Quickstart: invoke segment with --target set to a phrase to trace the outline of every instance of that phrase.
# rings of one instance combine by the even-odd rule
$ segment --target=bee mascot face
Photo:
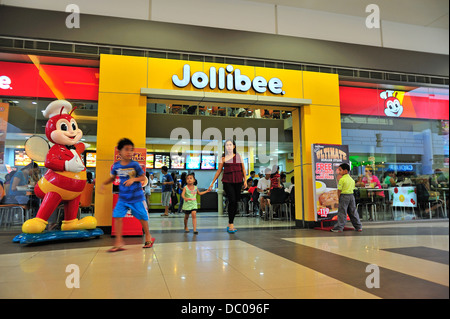
[[[83,135],[82,131],[78,127],[76,120],[72,116],[72,106],[68,101],[62,100],[58,100],[50,103],[42,113],[48,120],[46,127],[46,135],[49,141],[54,144],[47,153],[45,161],[45,166],[48,170],[35,186],[35,195],[42,199],[42,203],[39,208],[36,217],[28,220],[23,224],[22,229],[23,233],[40,233],[44,231],[46,227],[48,219],[56,209],[60,203],[64,203],[64,219],[61,229],[64,231],[71,230],[96,229],[97,222],[95,218],[91,216],[78,220],[77,217],[80,199],[81,194],[86,184],[86,169],[81,159],[81,155],[85,148],[84,144],[79,142]]]

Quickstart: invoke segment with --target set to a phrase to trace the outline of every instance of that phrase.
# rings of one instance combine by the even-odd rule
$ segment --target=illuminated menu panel
[[[154,154],[147,154],[146,157],[146,168],[149,169],[153,169],[154,167]]]
[[[216,156],[214,155],[208,155],[202,154],[201,169],[208,170],[212,170],[216,169]]]
[[[191,153],[186,155],[186,169],[200,169],[201,163],[201,155],[199,154]]]
[[[86,167],[91,168],[97,167],[96,166],[96,153],[94,152],[86,152]]]
[[[31,159],[27,156],[25,150],[17,150],[17,148],[14,152],[14,165],[17,166],[25,166],[31,163]]]
[[[183,156],[175,155],[171,155],[171,169],[184,169],[185,167],[185,157]]]
[[[170,155],[168,154],[155,154],[155,169],[159,169],[163,167],[164,166],[168,166],[166,167],[170,168]]]

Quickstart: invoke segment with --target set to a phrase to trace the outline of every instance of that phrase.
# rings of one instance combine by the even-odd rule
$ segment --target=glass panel
[[[402,116],[387,115],[388,104],[382,102],[375,106],[379,109],[371,113],[379,116],[348,114],[341,114],[342,136],[342,143],[349,145],[350,157],[352,164],[352,176],[360,188],[357,194],[358,209],[364,220],[398,220],[440,218],[448,218],[449,145],[448,90],[421,88],[417,88],[406,92],[401,99]],[[447,119],[439,119],[443,115],[442,101],[447,104]],[[378,89],[377,95],[387,91]],[[363,110],[368,113],[372,112],[368,108]],[[381,188],[380,191],[370,190],[374,188]],[[437,119],[428,119],[431,116]]]

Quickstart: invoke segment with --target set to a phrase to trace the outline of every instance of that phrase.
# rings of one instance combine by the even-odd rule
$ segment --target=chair
[[[369,207],[370,205],[374,205],[372,202],[371,198],[370,198],[367,190],[363,188],[355,188],[354,193],[356,203],[356,207],[359,215],[361,219],[365,219],[364,216],[364,206],[365,208],[366,213],[368,221],[370,218]],[[361,214],[359,208],[359,207],[361,207]]]
[[[374,208],[374,216],[373,216],[375,220],[379,220],[379,216],[381,215],[383,216],[383,220],[386,219],[387,215],[389,213],[393,220],[393,215],[391,209],[390,211],[389,195],[389,191],[386,189],[382,189],[379,191],[383,192],[384,196],[380,196],[378,191],[374,194],[376,195],[372,195]]]
[[[248,200],[249,211],[251,212],[249,216],[253,216],[252,217],[256,216],[255,210],[255,206],[259,211],[259,200],[258,202],[259,197],[259,193],[256,188],[253,192],[251,197],[249,201]]]
[[[443,217],[445,216],[443,205],[443,201],[439,197],[439,192],[429,191],[429,184],[427,180],[419,180],[416,186],[417,193],[417,197],[420,214],[422,218],[428,218],[432,219],[433,208],[436,207],[436,217],[439,217],[439,207]],[[422,214],[423,211],[426,214]]]
[[[394,218],[392,206],[392,202],[391,195],[388,189],[383,189],[383,190],[385,197],[377,196],[377,198],[376,205],[380,206],[382,213],[383,211],[384,220],[388,220],[388,216],[390,220],[393,220]]]
[[[92,214],[90,215],[94,215],[93,202],[94,184],[88,183],[86,183],[85,187],[81,195],[80,200],[80,207],[79,216],[83,210],[86,210]]]
[[[279,217],[280,219],[281,217],[281,213],[283,212],[283,208],[286,212],[286,217],[287,219],[289,213],[289,219],[290,217],[290,208],[286,201],[287,197],[287,195],[283,188],[273,188],[270,192],[270,204],[269,211],[270,219],[273,219],[273,214],[275,209],[278,208],[279,212],[280,212]]]
[[[5,191],[4,187],[0,184],[0,226],[3,225],[6,227],[11,226],[16,224],[16,221],[19,221],[19,223],[23,224],[28,214],[29,207],[27,205],[29,198],[28,196],[5,196]]]
[[[26,205],[14,204],[1,204],[0,207],[0,226],[3,225],[6,227],[14,225],[19,225],[24,223],[28,208]],[[14,222],[19,220],[19,223]]]

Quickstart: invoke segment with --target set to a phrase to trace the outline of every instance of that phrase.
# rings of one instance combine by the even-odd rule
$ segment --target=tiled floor
[[[151,216],[150,222],[152,235],[157,239],[152,249],[142,249],[142,237],[126,237],[126,251],[107,253],[114,240],[108,234],[97,239],[26,246],[10,242],[17,232],[14,228],[0,231],[0,298],[58,298],[67,299],[90,298],[175,299],[309,299],[345,298],[370,299],[414,298],[449,299],[449,251],[448,220],[411,222],[385,224],[365,223],[363,232],[346,231],[342,233],[334,233],[317,230],[291,228],[289,223],[276,221],[264,223],[253,218],[237,218],[235,224],[239,229],[237,233],[232,235],[225,232],[226,218],[207,213],[199,218],[199,235],[183,232],[183,218]],[[367,287],[377,283],[379,278],[379,287]],[[79,288],[70,286],[79,282]]]

